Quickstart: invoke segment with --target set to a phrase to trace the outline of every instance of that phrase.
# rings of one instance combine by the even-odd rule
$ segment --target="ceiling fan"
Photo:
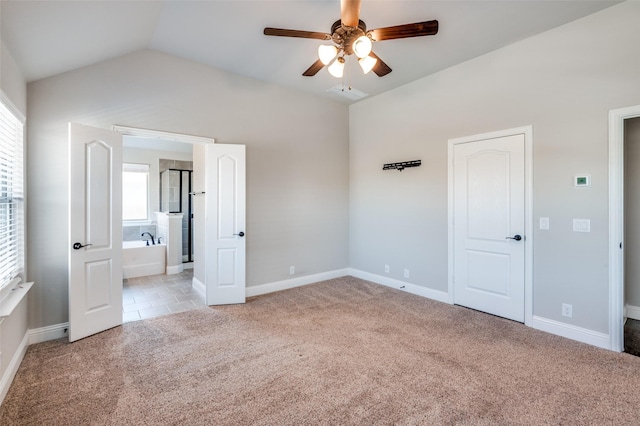
[[[333,41],[333,45],[321,45],[318,49],[319,59],[304,72],[302,76],[315,76],[324,66],[328,66],[328,70],[334,77],[342,78],[345,64],[345,56],[355,54],[362,69],[365,74],[372,71],[380,77],[385,76],[393,70],[371,51],[372,42],[395,39],[433,35],[438,33],[438,21],[434,20],[367,30],[365,22],[359,19],[361,0],[341,0],[341,18],[334,23],[331,28],[331,33],[316,32],[266,27],[263,34],[270,36],[275,36],[305,38]]]

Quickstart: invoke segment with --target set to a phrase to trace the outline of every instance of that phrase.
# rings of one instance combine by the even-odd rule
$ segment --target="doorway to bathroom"
[[[141,203],[140,198],[144,199],[143,204],[148,205],[143,219],[123,221],[123,245],[141,243],[137,253],[133,252],[133,257],[147,266],[157,261],[143,254],[152,252],[153,246],[162,248],[162,271],[150,273],[129,273],[137,268],[128,265],[129,251],[126,247],[123,252],[123,323],[199,308],[205,305],[205,296],[193,287],[194,261],[193,187],[193,144],[169,140],[130,136],[124,135],[123,140],[123,164],[136,164],[139,170],[143,165],[147,173],[146,188],[134,200],[129,200],[124,196],[129,188],[123,187],[123,211],[127,210],[127,203]]]
[[[122,157],[123,137],[130,136],[153,139],[155,148],[164,141],[185,142],[192,144],[193,153],[190,157],[194,163],[194,193],[194,210],[195,228],[202,231],[194,234],[194,263],[192,287],[205,297],[206,305],[240,304],[246,301],[245,240],[246,154],[245,145],[214,144],[214,139],[113,125],[112,131],[69,122],[70,169],[69,174],[69,267],[69,341],[74,341],[119,325],[123,323],[122,276],[122,253],[124,249],[122,225]]]

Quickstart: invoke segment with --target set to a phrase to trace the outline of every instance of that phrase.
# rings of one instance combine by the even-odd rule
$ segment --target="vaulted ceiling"
[[[336,79],[323,69],[315,77],[303,77],[302,73],[317,59],[317,47],[324,42],[319,40],[264,36],[263,30],[266,26],[329,33],[332,23],[340,18],[340,0],[292,0],[222,1],[218,0],[54,1],[1,0],[1,37],[29,82],[143,49],[152,49],[205,64],[230,72],[347,102],[354,101],[326,91],[337,85],[354,88],[372,96],[616,4],[616,1],[580,0],[492,1],[362,0],[361,16],[369,29],[436,19],[441,26],[436,36],[374,42],[374,50],[394,71],[382,78],[372,73],[363,75],[353,57],[348,58],[344,79]]]

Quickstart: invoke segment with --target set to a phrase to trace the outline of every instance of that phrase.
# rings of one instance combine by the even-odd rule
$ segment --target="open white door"
[[[74,341],[122,324],[122,268],[121,264],[122,250],[122,136],[116,132],[70,123],[69,128],[69,324],[69,341]]]
[[[204,257],[205,267],[206,304],[211,305],[236,304],[245,302],[245,195],[246,191],[245,174],[245,145],[211,144],[205,147],[206,166],[205,175],[205,253]]]

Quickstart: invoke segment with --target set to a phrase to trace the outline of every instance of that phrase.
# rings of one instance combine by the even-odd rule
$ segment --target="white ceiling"
[[[331,24],[340,17],[340,0],[253,0],[220,0],[54,1],[1,0],[1,36],[29,82],[147,48],[192,60],[234,73],[352,103],[325,91],[343,82],[332,77],[323,69],[314,78],[300,75],[317,59],[317,47],[324,42],[317,40],[263,36],[264,26],[330,33]],[[361,17],[369,29],[435,19],[439,20],[440,30],[436,36],[374,42],[374,52],[393,69],[393,73],[381,78],[372,73],[363,76],[353,57],[348,58],[344,83],[371,95],[388,90],[618,3],[611,0],[462,1],[402,0],[362,0]]]

